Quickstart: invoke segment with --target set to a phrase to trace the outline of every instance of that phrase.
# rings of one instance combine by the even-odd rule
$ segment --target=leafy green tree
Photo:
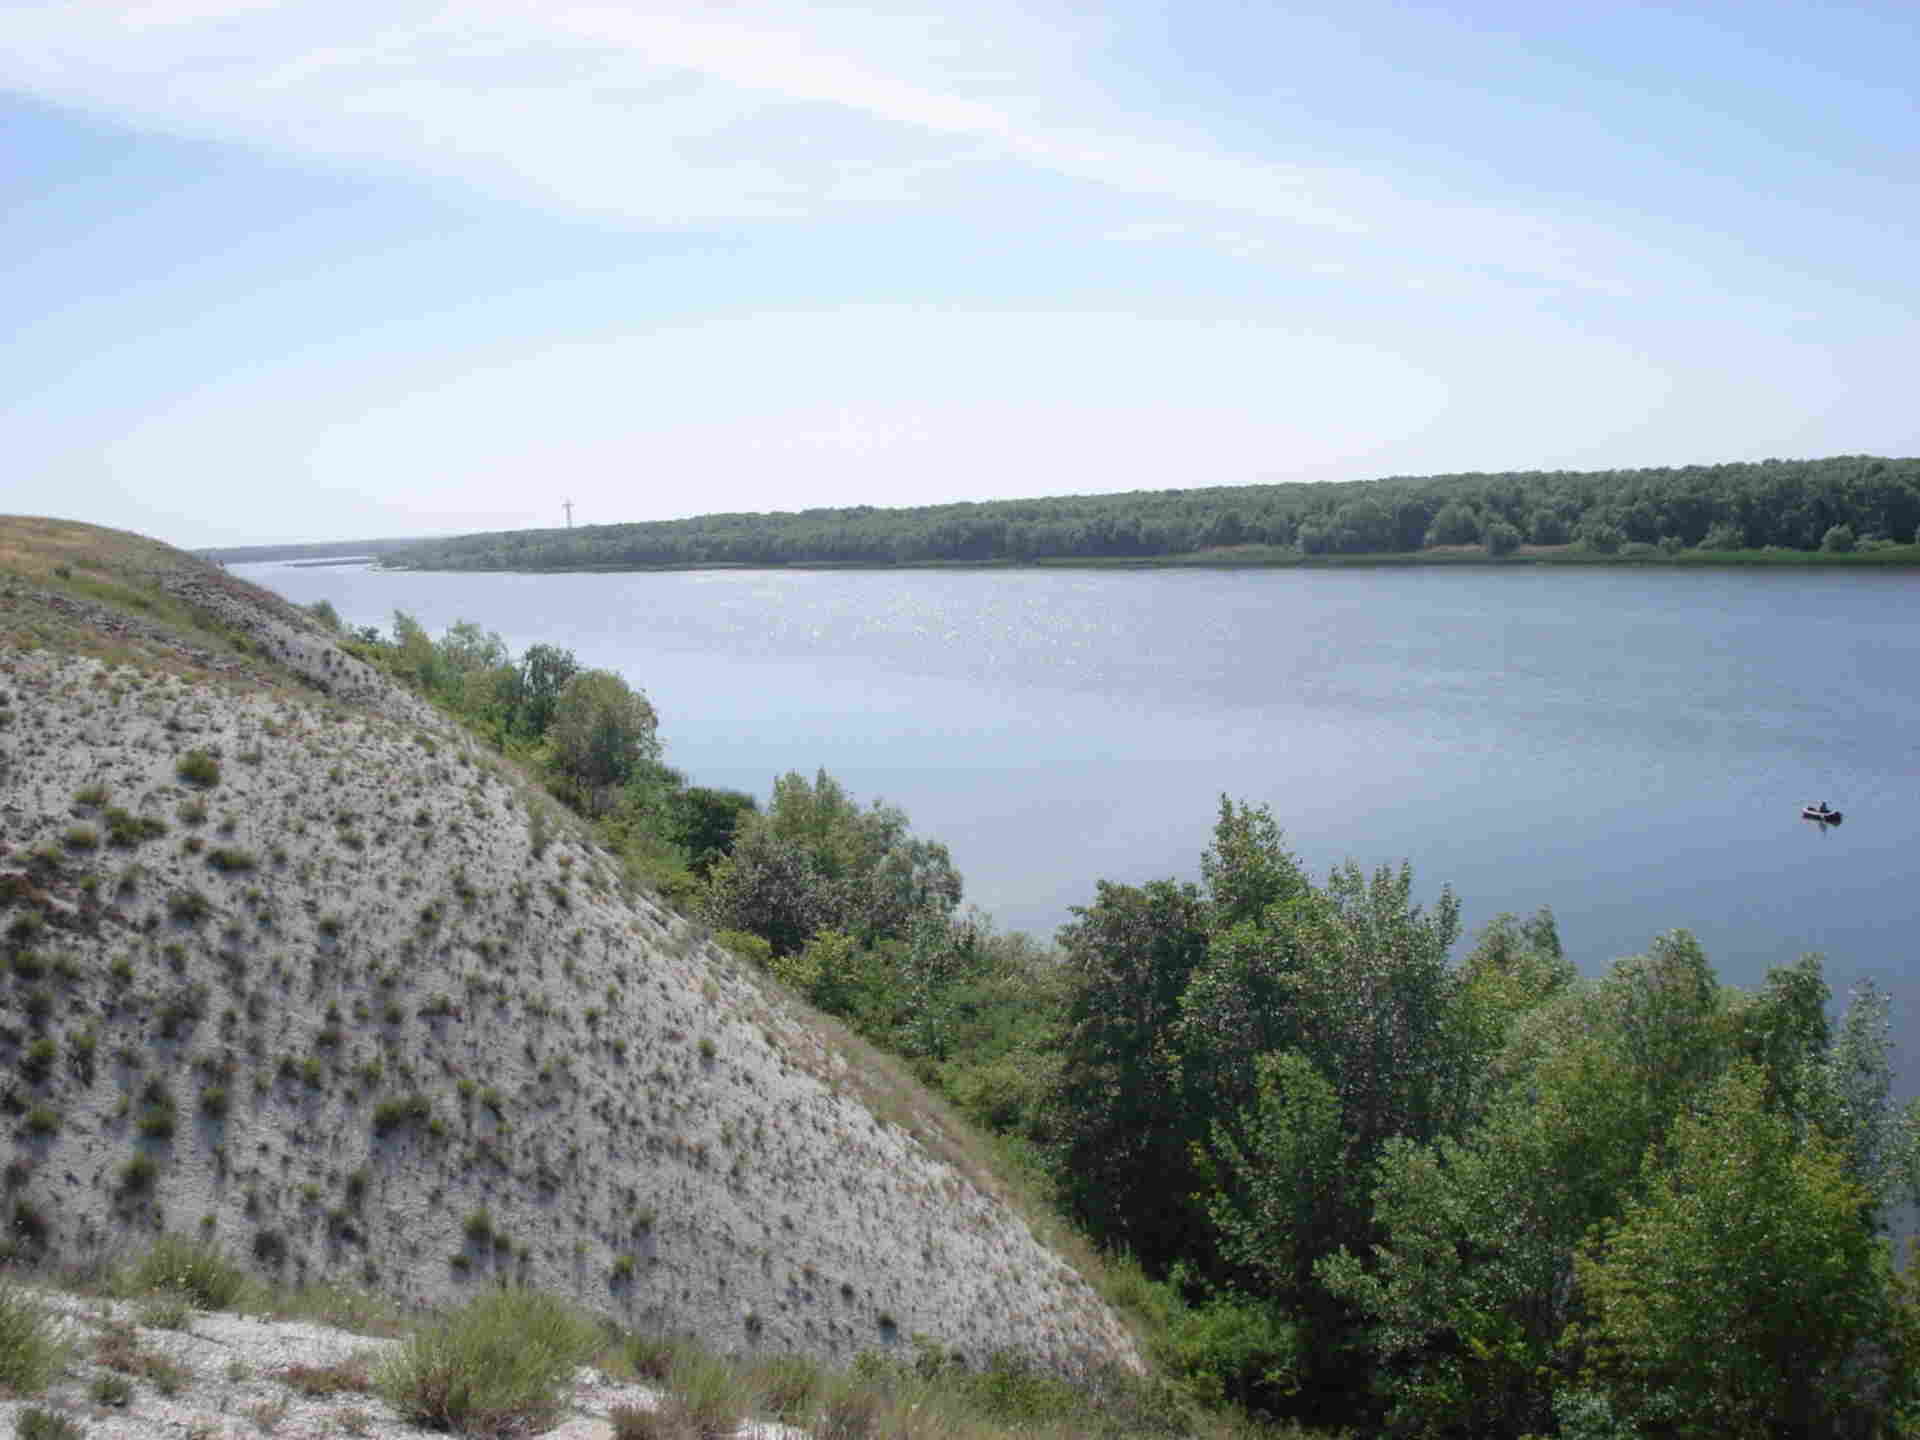
[[[1522,542],[1522,536],[1517,528],[1503,520],[1494,520],[1487,525],[1485,535],[1485,545],[1489,555],[1496,558],[1508,555],[1518,549]]]
[[[1203,1230],[1204,1213],[1193,1198],[1199,1186],[1192,1145],[1204,1136],[1204,1119],[1190,1110],[1173,1041],[1183,992],[1206,953],[1205,909],[1197,888],[1160,880],[1138,888],[1101,881],[1093,905],[1079,908],[1058,937],[1069,985],[1061,1064],[1051,1106],[1051,1127],[1057,1137],[1057,1169],[1069,1208],[1104,1246],[1131,1251],[1159,1270],[1192,1251]]]
[[[396,608],[393,619],[393,663],[402,675],[412,679],[428,694],[437,693],[440,661],[439,654],[426,630],[415,618]]]
[[[1462,1081],[1452,1046],[1456,981],[1447,958],[1458,928],[1458,901],[1444,889],[1431,915],[1411,900],[1411,869],[1379,869],[1370,878],[1350,863],[1336,868],[1325,885],[1269,906],[1258,922],[1244,922],[1214,936],[1207,956],[1183,995],[1179,1044],[1191,1060],[1190,1074],[1219,1114],[1232,1115],[1252,1101],[1258,1057],[1294,1050],[1304,1055],[1342,1096],[1344,1121],[1368,1155],[1390,1134],[1432,1135],[1454,1111]]]
[[[1389,1402],[1388,1420],[1395,1434],[1470,1437],[1523,1434],[1547,1428],[1550,1387],[1542,1382],[1564,1327],[1578,1224],[1554,1204],[1555,1134],[1522,1099],[1503,1100],[1471,1136],[1423,1145],[1401,1137],[1386,1141],[1376,1168],[1374,1220],[1385,1240],[1366,1252],[1346,1248],[1319,1261],[1315,1274],[1331,1295],[1355,1307],[1368,1323],[1364,1338],[1376,1364],[1375,1384]]]
[[[817,1007],[832,1014],[847,1015],[852,1011],[867,970],[861,949],[852,938],[840,932],[820,929],[798,950],[772,959],[772,972]]]
[[[1373,553],[1393,550],[1397,537],[1392,511],[1375,496],[1365,495],[1338,506],[1332,518],[1333,545],[1340,553]]]
[[[1427,546],[1438,546],[1471,544],[1481,540],[1482,524],[1480,517],[1469,504],[1455,500],[1444,504],[1434,518],[1425,537]]]
[[[1344,1246],[1364,1246],[1373,1236],[1372,1172],[1386,1144],[1399,1135],[1427,1141],[1460,1125],[1471,1089],[1469,1028],[1460,1021],[1460,985],[1447,957],[1458,928],[1458,902],[1445,890],[1431,914],[1413,901],[1410,869],[1337,867],[1322,888],[1273,883],[1288,868],[1282,854],[1257,844],[1268,855],[1268,886],[1283,893],[1260,912],[1214,932],[1206,958],[1186,986],[1176,1035],[1190,1111],[1207,1126],[1195,1157],[1203,1164],[1208,1221],[1227,1274],[1292,1313],[1304,1394],[1350,1392],[1364,1382],[1349,1346],[1352,1320],[1345,1301],[1322,1283],[1315,1267]],[[1250,1398],[1267,1407],[1301,1404],[1270,1392]],[[1215,907],[1223,921],[1249,909],[1228,903]],[[1260,874],[1260,867],[1240,864],[1236,874]]]
[[[1167,555],[1201,546],[1259,541],[1312,554],[1405,551],[1427,544],[1483,542],[1491,522],[1511,524],[1539,545],[1560,545],[1585,530],[1596,553],[1672,541],[1714,549],[1775,545],[1814,550],[1830,527],[1847,526],[1859,537],[1913,534],[1920,521],[1920,461],[1844,455],[1827,459],[1579,473],[1466,474],[1329,484],[1218,487],[878,510],[870,506],[757,516],[713,515],[675,521],[593,527],[592,531],[480,535],[410,547],[406,560],[439,567],[488,569],[533,564],[554,568],[825,560],[889,564],[944,560]]]
[[[1583,1245],[1577,1260],[1579,1283],[1592,1318],[1577,1334],[1591,1367],[1614,1394],[1616,1409],[1679,1436],[1808,1436],[1834,1433],[1852,1405],[1848,1361],[1879,1326],[1886,1298],[1884,1264],[1870,1226],[1862,1221],[1870,1197],[1848,1173],[1844,1156],[1817,1130],[1804,1131],[1767,1104],[1768,1079],[1757,1065],[1742,1059],[1708,1089],[1701,1112],[1678,1117],[1666,1156],[1650,1152],[1646,1198],[1629,1197],[1621,1217]]]
[[[1825,531],[1821,541],[1820,547],[1823,552],[1837,554],[1851,553],[1856,547],[1856,533],[1852,527],[1844,524],[1836,524]]]
[[[1613,1216],[1701,1070],[1689,1068],[1682,1057],[1701,1050],[1710,1076],[1727,1059],[1723,999],[1693,940],[1682,933],[1659,938],[1648,955],[1621,961],[1599,985],[1581,985],[1565,972],[1549,927],[1536,923],[1530,941],[1515,922],[1502,919],[1481,940],[1462,975],[1466,1048],[1485,1053],[1489,1040],[1505,1039],[1479,1078],[1471,1127],[1423,1141],[1408,1132],[1381,1145],[1373,1201],[1374,1234],[1351,1238],[1316,1269],[1322,1285],[1365,1317],[1395,1427],[1421,1435],[1516,1435],[1544,1428],[1551,1420],[1550,1382],[1573,1295],[1573,1253],[1593,1225]]]
[[[950,924],[939,912],[925,908],[918,910],[895,967],[904,1023],[898,1028],[900,1051],[910,1056],[946,1060],[951,1054],[965,1017],[967,981],[978,972],[982,958],[977,938],[969,926]]]
[[[878,803],[863,810],[834,778],[822,769],[812,782],[796,772],[778,778],[766,813],[742,817],[734,842],[735,855],[750,846],[748,864],[766,880],[777,870],[786,899],[770,910],[763,905],[774,898],[755,882],[747,888],[760,898],[726,910],[735,901],[722,895],[716,902],[730,916],[724,924],[762,934],[783,952],[804,943],[811,931],[794,936],[791,926],[802,914],[816,916],[816,923],[846,931],[864,944],[907,937],[919,916],[930,914],[946,920],[959,905],[964,887],[944,845],[914,836],[904,811]],[[803,881],[809,893],[802,903],[791,885]],[[760,922],[780,927],[783,939],[760,927]],[[737,876],[729,875],[726,885],[734,888]]]
[[[1268,807],[1237,805],[1222,794],[1211,843],[1202,856],[1201,867],[1205,891],[1205,923],[1210,934],[1218,935],[1240,924],[1260,922],[1271,906],[1295,900],[1311,891],[1311,882],[1285,845],[1283,836]]]
[[[656,712],[643,694],[631,690],[624,679],[610,670],[586,670],[572,676],[559,696],[547,737],[556,773],[575,787],[588,810],[598,813],[608,808],[613,792],[627,780],[637,766],[659,760]]]
[[[1528,524],[1527,537],[1534,545],[1555,546],[1567,544],[1571,538],[1571,531],[1564,516],[1554,509],[1542,508],[1534,512]]]
[[[703,915],[715,928],[743,931],[766,939],[776,957],[798,954],[817,933],[834,927],[840,915],[831,882],[818,868],[809,852],[796,841],[779,837],[765,826],[750,820],[739,832],[730,853],[710,868]]]
[[[557,709],[560,697],[581,668],[572,651],[546,644],[534,644],[523,653],[517,668],[515,727],[526,738],[538,739],[545,735]]]
[[[1576,540],[1582,548],[1597,554],[1614,554],[1626,543],[1627,537],[1619,526],[1607,518],[1596,515],[1582,521],[1576,532]]]
[[[1234,1126],[1217,1121],[1212,1128],[1212,1152],[1220,1167],[1236,1179],[1234,1190],[1214,1189],[1206,1206],[1227,1258],[1287,1294],[1298,1294],[1311,1284],[1313,1267],[1357,1203],[1350,1190],[1359,1190],[1358,1204],[1365,1205],[1370,1166],[1353,1154],[1339,1094],[1304,1055],[1291,1051],[1260,1056],[1256,1063],[1256,1098]]]
[[[1859,1109],[1881,1115],[1871,1018],[1857,1025],[1864,1061],[1836,1060],[1840,1043],[1829,1045],[1825,985],[1815,959],[1774,970],[1760,989],[1747,995],[1719,986],[1696,943],[1682,931],[1656,939],[1648,954],[1622,961],[1599,984],[1578,983],[1562,970],[1555,943],[1524,944],[1517,925],[1503,918],[1484,937],[1465,967],[1466,1008],[1480,1049],[1505,1036],[1486,1068],[1472,1129],[1425,1146],[1398,1139],[1383,1147],[1374,1197],[1378,1239],[1330,1258],[1318,1268],[1322,1283],[1365,1315],[1396,1425],[1411,1433],[1479,1436],[1544,1430],[1554,1414],[1553,1388],[1571,1380],[1567,1327],[1580,1318],[1574,1260],[1599,1227],[1618,1221],[1628,1200],[1646,1190],[1682,1123],[1735,1065],[1750,1066],[1768,1112],[1782,1117],[1796,1135],[1828,1132],[1836,1065],[1852,1076]],[[1618,1396],[1567,1390],[1567,1404],[1585,1412],[1627,1415]],[[1872,1234],[1871,1210],[1861,1209],[1855,1219]]]
[[[671,837],[685,848],[695,872],[704,876],[731,850],[738,830],[748,817],[758,813],[758,801],[752,796],[741,791],[693,786],[681,791],[675,799],[671,827]]]
[[[435,644],[432,693],[451,709],[496,738],[504,732],[511,714],[516,677],[507,649],[499,634],[485,631],[475,622],[456,621]]]
[[[490,671],[509,664],[509,652],[498,633],[483,630],[476,622],[461,620],[451,625],[435,645],[443,670],[454,676],[464,676],[471,673]]]
[[[1461,1057],[1463,1092],[1460,1104],[1463,1124],[1476,1123],[1510,1077],[1505,1058],[1514,1031],[1530,1016],[1576,985],[1577,971],[1564,954],[1551,910],[1544,907],[1524,922],[1512,914],[1500,914],[1484,928],[1459,970],[1459,1002],[1456,1008],[1457,1044]]]

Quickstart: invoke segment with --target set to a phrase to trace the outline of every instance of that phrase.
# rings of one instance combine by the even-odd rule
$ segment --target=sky
[[[1608,468],[1920,449],[1912,373],[1920,318],[1920,31],[1910,6],[1284,3],[661,4],[383,0],[0,0],[0,510],[112,524],[187,546],[464,533],[575,522],[1465,471]]]

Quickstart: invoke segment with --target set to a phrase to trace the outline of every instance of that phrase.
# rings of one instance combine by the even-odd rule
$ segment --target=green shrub
[[[154,817],[134,814],[122,808],[116,807],[104,811],[108,843],[116,848],[131,849],[148,840],[158,838],[166,833],[167,827],[164,822]]]
[[[669,1419],[680,1419],[685,1430],[702,1437],[733,1435],[749,1409],[753,1395],[728,1362],[691,1343],[680,1348],[665,1382],[667,1393],[661,1405]]]
[[[804,1425],[811,1415],[821,1391],[823,1372],[818,1362],[804,1355],[785,1354],[766,1357],[753,1366],[749,1374],[750,1385],[758,1401],[758,1408],[774,1418],[790,1425]]]
[[[505,1436],[535,1433],[551,1427],[564,1411],[564,1395],[575,1368],[593,1352],[599,1339],[595,1324],[556,1298],[528,1291],[502,1291],[477,1298],[447,1318],[416,1335],[386,1357],[374,1381],[379,1392],[407,1422],[468,1435]]]
[[[174,1292],[185,1297],[201,1309],[220,1310],[231,1307],[243,1294],[246,1284],[245,1272],[216,1247],[179,1236],[163,1234],[135,1266],[131,1277],[138,1290]]]
[[[173,893],[168,899],[168,912],[173,919],[184,924],[198,924],[211,913],[211,904],[204,895],[190,887]]]
[[[429,1122],[432,1115],[431,1103],[424,1094],[416,1093],[403,1097],[392,1097],[379,1103],[373,1114],[373,1129],[377,1135],[384,1135],[406,1124]]]
[[[670,1337],[644,1334],[631,1337],[627,1346],[627,1359],[641,1380],[664,1381],[671,1372],[682,1342]]]
[[[60,1350],[42,1306],[22,1288],[0,1281],[0,1392],[22,1395],[36,1393],[47,1385],[59,1368]]]
[[[85,1432],[82,1426],[67,1416],[37,1407],[20,1410],[16,1418],[16,1433],[20,1440],[84,1440]]]
[[[138,1196],[150,1193],[157,1179],[158,1165],[149,1155],[135,1153],[122,1169],[120,1177],[121,1192],[128,1196]]]
[[[889,1401],[883,1390],[855,1376],[842,1374],[828,1377],[824,1385],[817,1414],[812,1419],[811,1431],[816,1440],[866,1440],[883,1432]]]
[[[68,1063],[83,1085],[91,1086],[96,1078],[97,1064],[98,1035],[91,1027],[68,1036]]]
[[[1296,1382],[1305,1358],[1305,1339],[1297,1325],[1274,1306],[1249,1297],[1224,1295],[1176,1316],[1166,1343],[1168,1364],[1205,1404],[1216,1405],[1228,1399],[1242,1400],[1270,1388],[1284,1390]]]
[[[176,764],[176,775],[182,782],[202,788],[211,788],[220,782],[220,768],[217,760],[205,750],[195,749],[187,752]]]
[[[184,1331],[189,1327],[194,1307],[184,1295],[174,1292],[165,1292],[151,1297],[139,1309],[139,1324],[145,1328]]]
[[[96,1377],[89,1391],[90,1397],[96,1405],[115,1408],[125,1407],[131,1404],[134,1392],[132,1382],[123,1375],[115,1374],[103,1374]]]
[[[765,970],[772,962],[772,948],[769,942],[760,936],[739,930],[723,929],[716,932],[713,937],[715,942],[736,956]]]
[[[250,853],[236,848],[218,847],[207,853],[207,861],[210,866],[224,873],[241,873],[257,869],[257,859]]]
[[[138,1124],[139,1133],[145,1138],[157,1140],[168,1140],[174,1135],[177,1125],[177,1104],[171,1091],[164,1081],[156,1078],[143,1087],[142,1096],[145,1105]]]
[[[327,1398],[343,1393],[371,1393],[373,1386],[367,1354],[361,1353],[327,1365],[289,1364],[279,1374],[282,1382],[299,1393],[312,1398]]]
[[[32,1083],[38,1084],[50,1074],[58,1057],[57,1043],[49,1037],[42,1036],[29,1044],[16,1062],[21,1075]]]

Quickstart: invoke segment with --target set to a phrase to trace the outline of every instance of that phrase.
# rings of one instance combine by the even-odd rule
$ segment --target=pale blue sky
[[[0,2],[0,508],[127,526],[182,544],[365,537],[558,524],[566,497],[582,523],[746,510],[1513,468],[1593,468],[1854,452],[1915,454],[1920,46],[1912,6],[1825,6],[1042,4],[907,6],[218,0]]]

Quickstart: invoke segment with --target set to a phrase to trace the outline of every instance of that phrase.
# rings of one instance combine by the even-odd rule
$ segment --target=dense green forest
[[[1571,547],[1577,555],[1627,558],[1779,550],[1835,555],[1913,545],[1920,526],[1920,460],[1862,456],[1602,472],[1529,472],[1151,491],[894,509],[862,507],[784,513],[707,515],[684,520],[489,534],[419,543],[389,556],[388,563],[438,569],[555,569],[709,565],[982,563],[1057,560],[1142,560],[1264,547],[1273,559],[1401,554],[1470,545],[1502,557],[1529,547]]]
[[[1305,873],[1267,811],[1224,798],[1195,874],[1134,886],[1095,881],[1053,946],[1005,933],[966,909],[952,856],[890,805],[862,805],[828,774],[784,776],[768,799],[696,786],[664,763],[655,709],[625,681],[547,645],[514,659],[497,637],[462,623],[436,641],[402,613],[389,637],[363,629],[348,642],[523,760],[624,859],[629,878],[707,920],[723,944],[911,1065],[1002,1143],[1100,1247],[1129,1258],[1120,1271],[1165,1370],[1192,1401],[1323,1427],[1430,1437],[1851,1436],[1911,1434],[1920,1422],[1920,1293],[1893,1261],[1889,1221],[1920,1184],[1920,1108],[1894,1106],[1887,997],[1865,987],[1837,1015],[1817,958],[1776,969],[1752,991],[1723,985],[1691,936],[1669,932],[1591,980],[1564,958],[1551,913],[1497,919],[1462,948],[1455,897],[1417,905],[1408,866]]]

